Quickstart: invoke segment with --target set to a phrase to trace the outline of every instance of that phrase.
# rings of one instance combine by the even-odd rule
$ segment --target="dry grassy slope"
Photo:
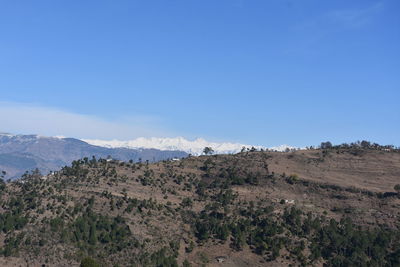
[[[239,200],[246,201],[267,201],[278,202],[283,199],[294,200],[296,206],[300,206],[303,210],[315,212],[320,214],[324,212],[336,219],[350,215],[357,223],[366,225],[386,224],[396,226],[400,215],[400,198],[387,198],[381,199],[357,192],[359,188],[373,193],[386,192],[394,192],[393,186],[400,183],[400,153],[369,150],[358,150],[355,156],[353,150],[333,150],[325,152],[318,150],[302,150],[287,153],[277,152],[263,152],[243,153],[236,155],[222,155],[214,156],[213,160],[216,166],[235,166],[260,175],[265,175],[265,169],[267,165],[270,173],[274,172],[277,177],[283,174],[289,175],[296,174],[300,180],[315,182],[315,185],[305,186],[299,183],[289,184],[282,178],[277,180],[273,183],[261,181],[260,185],[252,186],[246,185],[234,186],[234,190],[239,193]],[[326,184],[339,186],[344,189],[340,191],[329,188],[324,189],[317,186]],[[347,188],[354,189],[353,192],[344,190]],[[277,209],[283,209],[278,204]]]
[[[382,192],[393,191],[394,185],[400,183],[400,153],[370,150],[368,151],[360,151],[358,156],[350,153],[352,152],[341,150],[331,150],[324,156],[322,150],[302,150],[288,153],[270,153],[272,157],[268,160],[269,170],[277,173],[296,174],[302,178],[313,181],[330,183],[342,186],[352,186],[378,192]]]

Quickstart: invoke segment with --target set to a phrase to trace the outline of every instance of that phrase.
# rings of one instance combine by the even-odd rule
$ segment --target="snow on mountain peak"
[[[0,136],[10,137],[14,137],[15,135],[9,133],[1,132],[0,131]]]
[[[223,143],[209,142],[202,138],[198,138],[192,141],[182,137],[168,138],[160,138],[152,137],[148,138],[140,137],[133,140],[124,141],[116,140],[81,139],[86,142],[92,145],[111,148],[130,148],[134,149],[143,148],[152,148],[162,150],[180,150],[194,155],[198,155],[202,154],[205,147],[211,147],[216,154],[224,154],[237,153],[241,151],[243,147],[248,148],[254,147],[253,146],[244,144],[224,142]],[[283,146],[268,148],[271,150],[283,151],[295,148],[285,145],[281,145]],[[267,149],[266,147],[254,146],[256,149]]]

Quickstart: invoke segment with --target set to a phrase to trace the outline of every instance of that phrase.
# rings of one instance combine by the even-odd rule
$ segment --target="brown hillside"
[[[311,181],[331,183],[343,186],[352,186],[372,191],[383,192],[392,191],[395,184],[400,183],[400,153],[389,153],[384,151],[372,150],[303,150],[287,153],[270,153],[271,157],[268,161],[270,171],[273,171],[277,173],[296,174],[303,178]]]
[[[320,266],[331,261],[339,251],[317,257],[315,247],[320,231],[329,231],[329,219],[345,224],[341,219],[351,217],[354,224],[367,231],[377,228],[383,231],[397,231],[400,201],[393,189],[394,185],[400,182],[400,153],[370,150],[304,150],[286,153],[276,152],[247,152],[234,155],[222,155],[193,157],[175,161],[167,161],[150,164],[100,160],[86,160],[78,161],[56,174],[44,177],[33,174],[21,181],[10,183],[2,190],[0,227],[3,231],[0,236],[2,257],[0,263],[7,266],[78,266],[81,260],[88,256],[107,266],[174,266],[175,259],[180,267],[185,261],[193,266],[282,266],[302,264]],[[363,257],[369,261],[380,260],[391,261],[395,239],[386,245],[388,254],[382,260],[367,254]],[[310,230],[304,230],[311,219],[314,223]],[[223,262],[216,261],[222,255]]]

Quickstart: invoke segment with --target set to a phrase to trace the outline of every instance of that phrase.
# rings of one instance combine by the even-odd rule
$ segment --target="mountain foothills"
[[[180,158],[189,155],[182,151],[173,151],[153,149],[108,148],[91,145],[83,141],[77,139],[71,138],[44,137],[36,135],[22,135],[0,134],[0,169],[7,172],[7,178],[17,178],[26,172],[37,168],[45,174],[51,171],[59,170],[62,166],[69,165],[74,160],[85,157],[92,157],[103,158],[112,157],[116,159],[128,161],[129,160],[137,161],[140,159],[144,161],[148,160],[152,162],[176,157]]]
[[[99,159],[85,157],[45,177],[34,171],[22,179],[0,185],[1,212],[0,217],[0,266],[297,266],[400,266],[400,184],[400,151],[390,146],[384,147],[366,142],[333,147],[328,141],[321,148],[283,152],[249,150],[231,155],[210,155],[163,161],[153,163]]]

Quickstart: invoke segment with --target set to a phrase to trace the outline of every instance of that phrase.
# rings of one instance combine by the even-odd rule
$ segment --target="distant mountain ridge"
[[[294,149],[294,147],[285,145],[270,148],[259,146],[253,146],[244,144],[224,142],[223,143],[211,142],[201,138],[193,140],[188,140],[182,137],[170,138],[139,138],[127,141],[111,140],[112,141],[88,139],[80,139],[61,137],[49,137],[37,135],[17,135],[6,133],[0,133],[0,170],[4,170],[8,174],[6,178],[17,178],[27,171],[37,168],[44,174],[59,169],[63,166],[68,165],[74,160],[86,157],[90,157],[105,158],[110,156],[116,159],[127,161],[130,160],[138,161],[140,159],[152,162],[166,159],[186,157],[190,154],[195,155],[202,155],[204,147],[211,147],[216,154],[232,154],[240,152],[243,148],[249,149],[253,147],[257,149],[267,149],[277,151],[284,151],[288,149]]]
[[[180,151],[149,149],[111,148],[101,147],[89,144],[81,140],[72,138],[51,137],[47,137],[36,135],[16,135],[5,133],[0,133],[0,169],[8,172],[6,178],[17,178],[25,172],[37,168],[44,174],[50,171],[57,170],[63,166],[68,165],[74,160],[86,157],[106,158],[110,156],[113,158],[126,161],[130,160],[137,161],[140,159],[144,161],[149,160],[150,162],[179,157],[179,158],[188,156],[187,152]]]
[[[135,139],[126,141],[114,140],[83,139],[82,140],[90,144],[110,148],[130,148],[134,149],[143,148],[153,148],[161,150],[177,150],[184,151],[193,155],[202,155],[204,147],[211,147],[216,154],[231,154],[240,152],[244,147],[246,148],[267,149],[277,151],[284,151],[288,149],[294,149],[295,147],[284,145],[269,148],[262,146],[254,146],[245,144],[224,142],[220,143],[216,142],[210,142],[202,138],[198,138],[192,141],[182,137],[170,138],[157,138],[153,137],[149,138],[140,137]]]

